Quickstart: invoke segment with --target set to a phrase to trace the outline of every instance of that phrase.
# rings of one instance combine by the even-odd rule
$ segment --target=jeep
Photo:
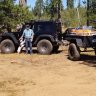
[[[22,28],[21,31],[17,32],[5,32],[0,34],[0,47],[1,53],[7,53],[5,54],[16,52],[16,51],[18,47],[20,42],[19,43],[19,38],[20,38],[25,28],[25,25],[28,24],[29,24],[31,29],[33,29],[34,33],[35,33],[34,38],[32,44],[33,47],[37,47],[37,51],[41,54],[51,54],[52,52],[56,52],[58,49],[60,44],[59,43],[62,39],[61,24],[60,22],[54,21],[53,20],[45,21],[40,20],[38,21],[31,20],[31,21],[25,23]]]

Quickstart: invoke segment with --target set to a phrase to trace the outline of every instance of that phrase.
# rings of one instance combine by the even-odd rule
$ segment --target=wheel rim
[[[4,44],[4,47],[3,48],[7,51],[5,52],[9,52],[11,48],[11,45],[9,44]]]
[[[48,46],[45,42],[45,44],[42,44],[41,49],[42,52],[46,52],[48,50]]]

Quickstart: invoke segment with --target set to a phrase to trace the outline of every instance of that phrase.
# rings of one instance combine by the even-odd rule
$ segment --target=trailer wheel
[[[40,40],[37,45],[37,49],[40,54],[46,55],[51,54],[52,50],[53,50],[53,46],[51,42],[49,40],[43,39],[44,40]]]
[[[69,45],[68,53],[69,57],[70,60],[75,61],[80,59],[80,53],[77,47],[74,43],[73,43]]]
[[[1,53],[10,54],[8,53],[13,53],[15,51],[15,47],[13,42],[9,39],[6,39],[2,41],[0,45],[0,46]]]

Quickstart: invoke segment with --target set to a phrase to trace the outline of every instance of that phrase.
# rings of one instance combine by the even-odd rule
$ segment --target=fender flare
[[[1,38],[0,42],[5,39],[10,39],[15,43],[13,44],[19,45],[19,42],[16,38],[12,33],[7,32],[7,33],[2,34],[1,36],[2,40]]]
[[[55,38],[54,40],[53,36],[49,35],[41,35],[37,37],[34,43],[36,45],[37,44],[39,40],[44,39],[48,39],[52,42],[55,42]]]

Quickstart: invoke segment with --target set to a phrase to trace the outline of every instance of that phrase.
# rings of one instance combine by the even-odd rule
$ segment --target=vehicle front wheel
[[[69,45],[68,53],[69,57],[69,59],[75,61],[80,59],[80,53],[77,47],[74,43],[73,43]]]
[[[9,39],[6,39],[2,41],[0,45],[0,46],[1,53],[10,54],[8,53],[13,53],[15,51],[15,47],[13,42]]]
[[[40,40],[37,45],[37,49],[40,54],[45,54],[43,55],[51,54],[52,50],[53,50],[53,46],[51,42],[49,40],[43,39],[44,40]]]

